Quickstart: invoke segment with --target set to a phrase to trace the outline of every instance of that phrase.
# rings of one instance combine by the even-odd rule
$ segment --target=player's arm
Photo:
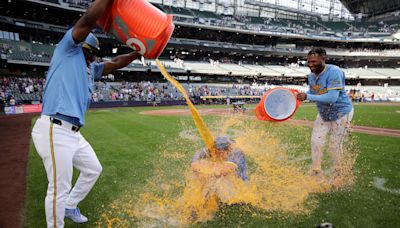
[[[87,36],[95,26],[96,25],[96,21],[103,15],[105,11],[110,9],[111,4],[114,0],[97,0],[92,3],[84,14],[77,22],[74,26],[73,29],[72,35],[75,42],[75,43],[79,43],[85,40]]]
[[[137,59],[140,55],[136,52],[131,52],[131,53],[120,55],[115,57],[110,61],[106,61],[104,64],[103,76],[113,71],[124,67],[131,63],[133,60]]]
[[[339,96],[339,90],[327,90],[329,91],[325,93],[320,95],[307,94],[306,97],[306,99],[310,101],[314,101],[324,103],[335,103],[337,100]]]
[[[319,95],[310,94],[306,94],[306,99],[310,101],[314,101],[324,103],[334,103],[338,100],[340,91],[341,90],[343,89],[343,74],[344,74],[341,70],[337,69],[336,68],[328,77],[327,88],[327,92],[323,94]]]

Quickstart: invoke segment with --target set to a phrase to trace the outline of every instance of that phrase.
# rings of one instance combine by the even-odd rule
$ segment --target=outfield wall
[[[93,102],[90,104],[90,108],[110,108],[123,107],[158,106],[169,106],[182,105],[186,105],[186,102],[183,100],[175,100],[173,101],[162,101],[158,102],[138,101],[120,101],[98,102]],[[1,107],[0,114],[0,115],[5,114],[10,115],[14,114],[33,113],[40,113],[42,109],[41,104],[35,104],[33,105],[19,105],[13,106]]]
[[[90,104],[90,108],[105,108],[124,107],[129,107],[148,106],[153,106],[155,102],[156,106],[167,106],[182,105],[186,105],[186,102],[183,100],[174,100],[172,101],[161,101],[157,102],[143,101],[117,101],[97,102],[93,102]]]

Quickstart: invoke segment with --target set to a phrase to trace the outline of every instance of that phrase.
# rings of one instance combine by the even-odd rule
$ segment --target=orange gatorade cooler
[[[301,102],[297,100],[296,95],[299,91],[298,90],[283,88],[285,87],[278,87],[268,91],[262,98],[255,110],[257,119],[261,120],[276,121],[274,122],[284,121],[288,119],[293,116],[299,106],[300,106]]]
[[[174,29],[174,25],[172,21],[172,15],[167,15],[145,0],[115,0],[112,4],[111,10],[110,10],[97,21],[97,24],[102,27],[104,31],[112,35],[148,59],[155,59],[161,54],[169,40]]]

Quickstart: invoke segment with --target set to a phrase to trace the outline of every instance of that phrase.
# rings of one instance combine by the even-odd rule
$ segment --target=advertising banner
[[[14,114],[31,113],[40,113],[42,109],[42,105],[40,104],[34,104],[32,105],[24,105],[12,106],[4,107],[4,113],[8,115],[10,114]]]
[[[42,108],[41,104],[35,104],[31,105],[22,105],[23,109],[23,113],[36,113],[41,112]]]

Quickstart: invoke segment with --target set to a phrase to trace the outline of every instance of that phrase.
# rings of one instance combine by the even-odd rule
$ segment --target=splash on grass
[[[321,194],[335,189],[339,189],[352,184],[354,180],[352,173],[352,169],[356,156],[356,151],[352,143],[347,143],[342,164],[342,175],[332,183],[318,181],[308,175],[310,160],[296,159],[310,154],[309,145],[310,130],[306,128],[283,124],[265,123],[241,117],[233,118],[222,118],[209,124],[210,128],[214,135],[229,134],[236,141],[235,146],[240,148],[245,154],[249,167],[249,182],[244,182],[235,175],[233,164],[203,160],[197,163],[191,164],[191,158],[197,150],[204,146],[199,138],[175,138],[160,147],[160,160],[155,162],[154,175],[139,193],[133,193],[128,191],[108,206],[101,220],[97,223],[99,227],[124,227],[139,226],[148,227],[171,226],[183,226],[212,219],[221,205],[247,205],[261,209],[266,213],[277,212],[296,214],[306,214],[312,212],[318,204],[316,197],[311,197],[316,193]],[[188,132],[195,132],[192,125],[187,122],[183,121],[181,125],[182,130]],[[324,163],[329,177],[330,163],[329,158],[325,158]],[[243,206],[244,213],[257,213],[247,207]]]

